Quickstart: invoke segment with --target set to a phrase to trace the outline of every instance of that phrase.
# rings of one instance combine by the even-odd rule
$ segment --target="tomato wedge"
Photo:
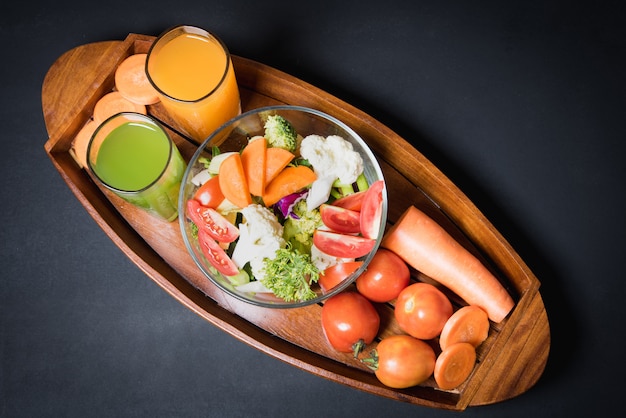
[[[353,233],[359,233],[361,228],[360,225],[360,214],[359,212],[337,206],[326,204],[322,204],[319,209],[322,221],[327,227],[336,232],[352,234]]]
[[[198,201],[204,206],[212,208],[216,208],[221,204],[224,199],[224,196],[221,190],[219,183],[219,176],[217,175],[212,177],[201,186],[195,193],[193,198]]]
[[[217,241],[227,243],[233,242],[239,235],[239,230],[223,216],[214,209],[201,205],[196,199],[190,199],[187,203],[188,216],[201,231],[205,231],[210,237]]]
[[[361,261],[349,261],[347,262],[343,262],[327,267],[319,277],[318,283],[323,293],[326,294],[345,280],[360,267],[364,263]]]
[[[236,275],[240,272],[234,262],[230,259],[226,253],[212,237],[204,229],[200,229],[198,233],[198,239],[202,252],[205,257],[211,264],[214,267],[222,274],[226,276],[232,276]]]
[[[356,258],[361,257],[369,253],[373,248],[375,244],[375,240],[353,235],[349,235],[323,230],[315,230],[313,237],[313,244],[321,251],[331,256],[342,258]]]
[[[342,197],[334,201],[332,205],[352,210],[356,211],[360,211],[362,206],[363,199],[365,195],[366,191],[358,191],[360,192],[353,193]]]
[[[380,231],[381,226],[381,222],[383,202],[383,194],[384,184],[383,180],[378,180],[371,184],[364,195],[360,215],[360,227],[361,233],[365,238],[376,239]]]

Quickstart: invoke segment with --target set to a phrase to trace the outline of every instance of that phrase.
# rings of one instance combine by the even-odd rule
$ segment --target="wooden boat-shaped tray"
[[[432,379],[419,386],[403,390],[390,389],[381,384],[370,370],[347,354],[338,353],[330,348],[323,335],[320,322],[320,305],[294,309],[272,309],[256,307],[227,296],[204,277],[187,252],[177,222],[168,223],[160,221],[100,188],[72,156],[71,145],[77,133],[91,117],[96,100],[114,88],[114,70],[128,55],[147,52],[155,37],[130,33],[124,41],[106,41],[79,46],[63,54],[49,69],[42,86],[42,106],[49,138],[44,147],[60,174],[75,195],[98,224],[123,252],[156,283],[181,303],[222,330],[269,355],[321,377],[374,394],[409,403],[438,408],[456,410],[503,401],[524,393],[537,382],[545,368],[550,348],[550,333],[547,315],[539,290],[539,281],[502,236],[462,192],[417,150],[387,127],[361,111],[317,88],[275,69],[244,58],[232,56],[241,92],[243,111],[267,105],[290,104],[315,108],[338,118],[358,132],[370,146],[382,166],[388,188],[389,204],[388,222],[393,223],[410,204],[427,212],[494,270],[517,303],[510,315],[501,324],[492,324],[489,337],[477,350],[478,361],[470,377],[456,390],[440,390]],[[199,145],[176,133],[176,126],[158,104],[149,107],[149,113],[171,128],[170,133],[187,161]],[[391,306],[379,306],[382,320],[379,338],[400,332],[394,322]],[[414,279],[429,281],[413,270]]]

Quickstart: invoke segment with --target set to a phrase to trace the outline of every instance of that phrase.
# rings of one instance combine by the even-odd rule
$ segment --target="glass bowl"
[[[205,159],[211,158],[214,147],[218,147],[221,153],[242,150],[250,138],[264,134],[264,121],[268,115],[280,115],[292,124],[299,136],[304,137],[313,134],[323,136],[338,135],[347,140],[362,157],[365,177],[370,185],[377,180],[383,180],[383,173],[373,153],[359,135],[344,123],[333,117],[317,110],[296,106],[271,106],[252,110],[242,114],[221,126],[202,143],[191,159],[183,178],[179,198],[179,221],[182,235],[186,246],[191,256],[204,275],[222,290],[233,297],[255,305],[271,308],[295,308],[318,303],[343,291],[365,270],[379,246],[384,232],[387,215],[387,203],[386,188],[383,188],[382,214],[380,218],[379,233],[372,250],[364,256],[356,259],[363,262],[360,267],[338,285],[325,294],[317,283],[310,285],[316,296],[312,299],[288,301],[279,298],[270,293],[238,290],[232,279],[218,272],[204,256],[197,237],[197,230],[188,215],[187,201],[192,198],[199,187],[193,179],[206,168]]]

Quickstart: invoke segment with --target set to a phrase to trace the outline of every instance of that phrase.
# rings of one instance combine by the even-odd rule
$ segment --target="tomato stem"
[[[366,345],[365,341],[363,339],[359,339],[356,343],[354,343],[352,347],[353,351],[354,358],[357,359],[360,353],[362,352]]]
[[[372,370],[375,371],[379,370],[378,369],[378,360],[379,362],[378,354],[376,349],[370,351],[370,357],[362,359],[361,360],[362,364],[363,363]]]

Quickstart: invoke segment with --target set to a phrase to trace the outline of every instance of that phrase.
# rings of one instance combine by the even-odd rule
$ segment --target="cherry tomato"
[[[321,218],[324,225],[334,231],[342,233],[360,233],[360,214],[359,212],[337,206],[326,204],[322,204],[319,209]]]
[[[435,368],[436,358],[434,350],[425,342],[407,335],[393,335],[383,339],[376,348],[374,359],[365,359],[365,363],[372,363],[371,368],[375,370],[375,374],[381,383],[391,388],[407,388],[421,384],[431,376]]]
[[[196,199],[191,199],[187,201],[188,217],[198,226],[199,230],[203,230],[211,236],[215,240],[226,243],[233,242],[239,235],[238,229],[218,212],[214,209],[201,205]]]
[[[357,288],[360,293],[373,302],[388,302],[398,297],[399,293],[409,284],[410,278],[410,272],[408,267],[404,261],[394,253],[388,250],[380,248],[376,253],[363,273],[357,278],[356,283]]]
[[[440,334],[446,322],[452,314],[453,310],[450,300],[441,291],[431,284],[419,282],[408,286],[401,291],[396,301],[394,312],[398,324],[402,330],[416,338],[426,340],[434,338]]]
[[[217,208],[221,204],[224,199],[224,196],[221,190],[219,183],[219,177],[220,176],[216,175],[204,183],[194,194],[193,198],[198,201],[204,206],[213,208]]]
[[[376,336],[380,325],[380,318],[378,313],[371,303],[364,297],[356,292],[342,292],[328,299],[322,307],[321,320],[324,333],[328,341],[333,348],[341,352],[353,352],[356,356],[365,344],[371,343]]]
[[[325,294],[337,286],[346,279],[360,267],[364,263],[361,261],[351,261],[347,262],[341,262],[326,268],[319,277],[318,282],[323,293]]]
[[[358,191],[360,192],[353,193],[342,197],[334,201],[332,205],[348,209],[355,211],[360,211],[362,206],[363,199],[365,195],[366,191]]]
[[[360,215],[360,228],[362,236],[371,239],[376,239],[380,231],[383,205],[383,194],[384,184],[383,180],[378,180],[371,184],[364,195]]]
[[[313,244],[322,252],[335,257],[344,258],[357,258],[368,254],[373,248],[375,244],[375,240],[353,235],[349,235],[322,230],[315,230],[313,237]]]
[[[207,231],[203,229],[199,229],[198,234],[198,240],[204,256],[211,264],[214,267],[221,273],[226,276],[232,276],[237,275],[239,271],[236,265],[214,239],[209,235]]]

